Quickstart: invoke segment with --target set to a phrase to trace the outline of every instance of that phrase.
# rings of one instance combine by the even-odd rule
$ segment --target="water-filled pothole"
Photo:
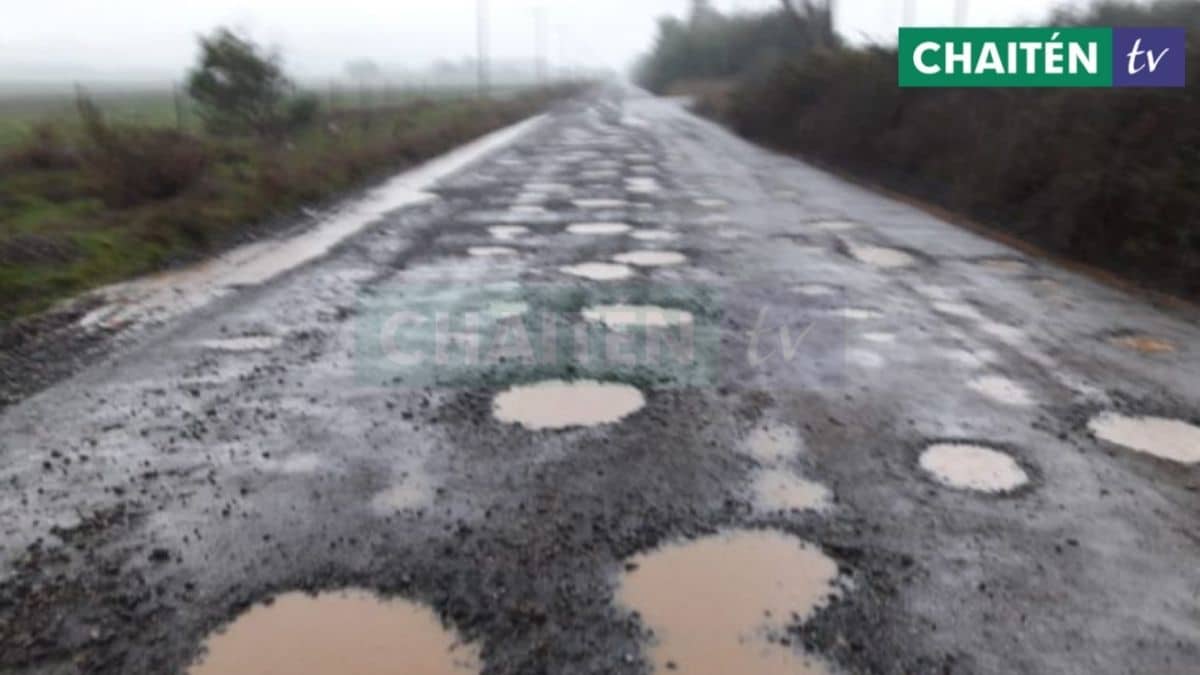
[[[629,560],[619,583],[618,598],[621,604],[638,612],[644,625],[655,632],[650,656],[656,673],[679,672],[709,675],[752,673],[756,675],[793,675],[829,672],[818,658],[800,653],[790,642],[780,640],[789,625],[808,619],[837,593],[838,565],[814,545],[775,531],[736,531],[669,545]]]
[[[793,510],[808,510],[821,511],[830,507],[831,497],[830,490],[821,484],[796,475],[785,469],[772,469],[759,472],[755,479],[753,488],[758,506],[766,511]]]
[[[884,314],[877,310],[864,308],[850,307],[836,309],[833,313],[838,316],[845,319],[857,321],[863,321],[881,318]]]
[[[569,225],[566,230],[572,234],[589,235],[616,235],[628,232],[633,228],[629,225],[624,223],[610,222],[599,222],[595,223],[581,223]]]
[[[573,201],[575,206],[582,209],[617,209],[625,207],[627,204],[624,200],[601,198],[592,198],[588,199],[578,199]]]
[[[602,305],[584,309],[582,313],[585,320],[604,324],[610,328],[619,329],[635,327],[658,328],[681,325],[691,325],[695,319],[691,313],[683,310],[647,305]]]
[[[627,384],[589,380],[568,381],[550,380],[527,385],[519,385],[498,394],[493,401],[493,414],[501,422],[520,425],[532,430],[559,429],[583,426],[595,426],[619,421],[645,406],[645,398],[641,391]]]
[[[419,673],[423,675],[459,675],[481,671],[478,649],[462,643],[454,632],[444,627],[431,609],[406,601],[385,601],[360,590],[311,596],[303,593],[289,593],[277,597],[269,604],[256,605],[207,642],[207,654],[189,669],[189,675],[328,675],[332,673],[352,673],[356,675],[393,675],[397,673]]]
[[[714,209],[725,208],[730,204],[726,200],[711,198],[702,198],[694,200],[695,204],[703,208]]]
[[[529,228],[522,226],[495,226],[487,228],[492,238],[503,240],[512,240],[529,233]]]
[[[613,259],[619,263],[644,267],[671,266],[683,264],[687,259],[684,254],[672,251],[640,250],[615,255]]]
[[[1191,464],[1200,463],[1200,427],[1171,418],[1130,416],[1109,412],[1105,412],[1089,420],[1088,428],[1100,439],[1161,458],[1177,462]]]
[[[969,388],[991,400],[1002,404],[1019,407],[1026,407],[1034,404],[1034,399],[1022,385],[1006,377],[992,375],[975,378],[968,383]]]
[[[1112,343],[1123,348],[1147,354],[1171,353],[1175,351],[1175,346],[1169,341],[1148,335],[1132,334],[1126,334],[1109,338]]]
[[[986,258],[979,260],[979,264],[985,267],[999,271],[1011,273],[1019,273],[1028,271],[1031,268],[1029,264],[1021,260],[1009,258]]]
[[[933,476],[938,482],[951,487],[991,493],[1001,493],[1014,490],[1026,484],[1029,479],[1023,468],[1009,455],[991,448],[963,443],[940,443],[929,446],[921,455],[919,461],[921,468]]]
[[[906,252],[896,249],[873,245],[853,243],[847,243],[846,247],[852,257],[859,261],[873,266],[887,269],[908,267],[916,264],[916,258]]]
[[[560,267],[560,271],[566,274],[591,280],[604,281],[627,279],[633,275],[633,269],[627,265],[601,262],[588,262],[574,265]]]
[[[856,229],[861,226],[859,223],[843,220],[829,220],[827,221],[819,221],[811,223],[808,226],[813,229],[829,232],[842,232]]]
[[[646,241],[663,241],[676,239],[679,235],[677,233],[667,230],[653,229],[647,230],[640,230],[633,232],[631,236],[636,239]]]
[[[754,429],[745,442],[750,455],[763,462],[774,462],[783,461],[791,458],[803,448],[803,440],[792,427],[771,423]]]
[[[490,257],[511,256],[519,253],[515,248],[500,246],[478,246],[476,247],[469,247],[467,250],[468,255],[475,257]]]

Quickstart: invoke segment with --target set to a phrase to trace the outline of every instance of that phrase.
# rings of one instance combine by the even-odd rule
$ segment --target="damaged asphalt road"
[[[768,631],[742,638],[820,672],[1187,673],[1200,663],[1200,471],[1195,426],[1200,420],[1200,330],[1194,309],[1164,309],[1008,249],[790,159],[755,148],[666,101],[610,92],[569,103],[435,188],[439,198],[391,212],[313,262],[211,298],[124,341],[109,357],[0,412],[0,673],[187,673],[213,632],[259,601],[290,592],[360,589],[430,608],[478,657],[477,669],[494,674],[705,672],[671,628],[672,611],[636,595],[670,581],[652,555],[664,545],[673,569],[691,569],[688,553],[709,554],[727,566],[698,572],[689,617],[723,617],[779,546],[766,532],[780,533],[815,589],[774,610]],[[538,359],[545,341],[507,344],[490,355],[414,367],[402,358],[438,348],[420,338],[482,303],[492,307],[488,326],[555,325],[564,336],[583,326],[603,340],[623,330],[612,307],[687,312],[646,322],[652,331],[690,326],[699,346],[688,364],[593,358]],[[1152,436],[1118,416],[1162,418]],[[402,354],[373,343],[382,336],[404,338]],[[582,381],[611,385],[602,392],[569,384]]]

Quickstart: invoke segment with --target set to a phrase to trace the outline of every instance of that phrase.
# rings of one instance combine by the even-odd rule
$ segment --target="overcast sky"
[[[241,27],[256,39],[280,48],[291,71],[306,78],[339,75],[347,61],[366,57],[386,66],[423,66],[437,58],[456,59],[474,56],[476,0],[213,0],[0,0],[0,80],[140,76],[174,77],[195,59],[195,34],[223,24]],[[652,42],[658,15],[686,13],[688,0],[489,0],[491,56],[497,59],[533,59],[536,7],[545,7],[549,55],[552,62],[597,65],[623,69]],[[838,0],[838,29],[850,39],[893,42],[905,0]],[[1046,0],[969,0],[971,24],[1002,24],[1042,19],[1056,3]],[[951,24],[955,0],[914,0],[916,24]],[[720,10],[751,9],[776,6],[776,0],[714,0]]]

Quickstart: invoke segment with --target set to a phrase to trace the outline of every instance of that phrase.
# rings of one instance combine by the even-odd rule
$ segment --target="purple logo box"
[[[1186,83],[1186,30],[1181,28],[1113,28],[1113,87],[1184,87]]]

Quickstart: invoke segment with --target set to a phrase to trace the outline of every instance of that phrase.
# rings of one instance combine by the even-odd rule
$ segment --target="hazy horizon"
[[[343,77],[346,62],[367,58],[387,69],[426,69],[433,61],[474,59],[476,51],[476,0],[401,0],[385,6],[366,0],[345,0],[335,6],[278,0],[211,0],[200,5],[167,5],[146,0],[66,0],[11,9],[0,29],[0,85],[81,81],[142,82],[177,80],[195,59],[197,36],[222,25],[235,27],[280,52],[290,73],[302,80]],[[497,62],[532,64],[535,54],[535,8],[544,8],[547,58],[551,67],[599,67],[625,72],[637,56],[651,47],[660,15],[685,15],[689,0],[631,0],[530,2],[526,0],[489,0],[489,56]],[[892,42],[903,13],[904,0],[840,0],[836,28],[851,41]],[[1057,3],[1044,0],[1010,0],[1004,3],[973,1],[968,22],[983,25],[1042,20]],[[954,0],[915,0],[915,24],[950,24],[954,13]],[[775,8],[778,0],[716,0],[712,3],[724,12]]]

